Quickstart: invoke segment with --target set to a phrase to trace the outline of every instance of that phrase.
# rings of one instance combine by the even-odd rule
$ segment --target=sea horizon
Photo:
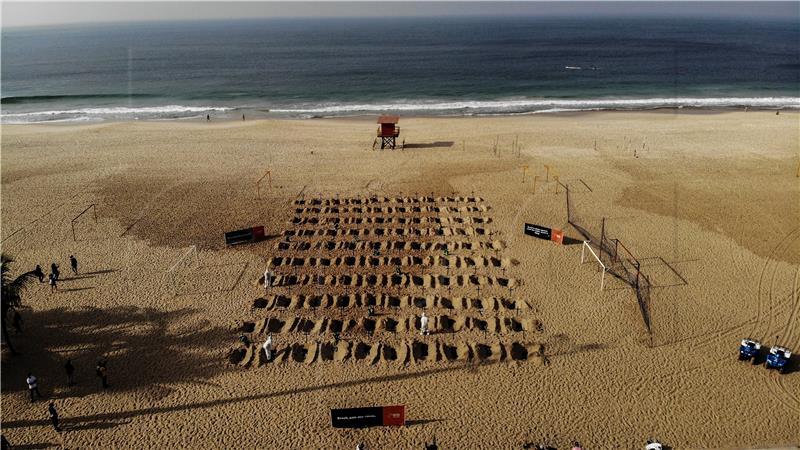
[[[791,18],[784,20],[665,17],[493,17],[397,18],[276,19],[103,24],[4,29],[2,47],[2,123],[79,122],[180,119],[203,117],[236,118],[241,116],[302,118],[365,115],[382,113],[455,116],[533,114],[609,110],[647,110],[669,108],[728,109],[800,109],[800,33]]]

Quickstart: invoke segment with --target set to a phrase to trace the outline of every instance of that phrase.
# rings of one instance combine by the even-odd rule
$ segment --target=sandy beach
[[[19,356],[2,355],[2,434],[22,448],[248,448],[352,449],[361,441],[370,449],[418,449],[435,437],[441,449],[516,448],[535,441],[563,449],[576,439],[588,449],[640,449],[651,436],[676,449],[789,447],[800,445],[800,359],[788,375],[736,360],[739,341],[746,336],[800,352],[800,141],[798,113],[761,111],[695,114],[672,111],[464,118],[400,118],[402,150],[373,151],[375,119],[121,122],[84,125],[2,125],[2,252],[15,258],[16,274],[57,261],[64,277],[56,293],[38,282],[23,295],[23,334],[10,333]],[[583,235],[569,222],[565,187],[569,187],[571,220],[598,237],[602,228],[634,254],[649,282],[650,334],[646,329],[634,289],[622,279],[606,273],[602,292],[597,263],[581,262]],[[405,404],[407,426],[345,430],[331,428],[330,408]],[[49,424],[46,401],[29,402],[25,381],[28,371],[39,377],[42,395],[56,400],[65,430],[59,434]],[[264,241],[226,248],[224,232],[264,225]],[[523,234],[524,222],[565,231],[565,246]],[[106,355],[110,389],[102,390],[93,366]],[[272,331],[277,358],[268,362],[259,348]],[[62,366],[68,357],[76,367],[76,385],[68,388]],[[423,310],[430,318],[431,335],[420,335],[417,322]],[[267,293],[261,283],[268,262],[277,278]],[[78,275],[69,272],[69,255],[81,261]],[[244,332],[254,343],[247,348],[237,340]]]

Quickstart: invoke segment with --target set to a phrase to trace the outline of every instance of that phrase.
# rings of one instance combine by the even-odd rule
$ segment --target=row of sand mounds
[[[440,196],[436,197],[432,196],[396,196],[394,197],[376,196],[374,197],[340,198],[333,198],[299,199],[294,201],[294,205],[309,205],[314,206],[323,205],[327,206],[350,205],[360,205],[382,203],[443,203],[452,202],[459,203],[464,202],[468,203],[483,202],[482,197]]]
[[[271,283],[273,287],[320,285],[335,287],[398,287],[439,288],[472,286],[487,287],[516,288],[520,283],[515,279],[482,275],[411,275],[394,273],[389,275],[378,274],[328,275],[276,275]],[[258,279],[258,285],[264,285],[264,276]]]
[[[480,227],[462,226],[464,227],[441,226],[439,227],[386,228],[381,227],[377,228],[331,228],[327,229],[311,228],[304,228],[293,230],[284,230],[283,234],[284,238],[304,237],[308,238],[315,237],[359,236],[375,236],[379,237],[386,236],[484,236],[490,234],[487,229]]]
[[[274,310],[278,309],[285,310],[366,307],[372,306],[379,309],[403,309],[407,308],[486,311],[511,310],[530,310],[530,305],[523,301],[497,297],[474,298],[458,297],[454,298],[437,296],[396,296],[385,294],[369,294],[319,295],[275,295],[268,298],[255,299],[252,308],[257,309]]]
[[[245,367],[258,367],[268,364],[291,362],[305,364],[320,362],[364,362],[371,365],[382,363],[419,364],[434,362],[471,362],[531,361],[540,364],[544,364],[544,348],[542,344],[521,342],[467,343],[449,344],[437,341],[431,342],[424,340],[403,341],[398,343],[351,341],[340,340],[335,342],[292,343],[282,347],[277,345],[272,361],[268,361],[262,348],[254,343],[245,348],[234,349],[229,354],[229,363]]]
[[[398,224],[411,224],[415,225],[428,224],[439,224],[443,225],[458,224],[487,224],[492,222],[492,218],[467,216],[468,217],[439,217],[435,216],[425,217],[387,217],[383,216],[369,217],[359,217],[329,217],[325,218],[313,217],[295,217],[289,222],[294,225],[359,225]]]
[[[382,215],[389,214],[443,213],[448,214],[483,212],[489,211],[489,207],[484,205],[474,205],[472,206],[412,206],[408,207],[402,206],[398,207],[388,206],[336,206],[314,207],[307,207],[295,208],[294,213],[298,215],[341,214],[354,214],[358,215],[369,214],[380,214]]]
[[[503,259],[494,257],[434,256],[425,257],[415,256],[394,257],[354,256],[334,257],[333,258],[301,257],[274,257],[269,260],[270,266],[275,267],[281,266],[298,267],[335,267],[339,266],[356,267],[366,267],[397,266],[401,267],[414,266],[441,267],[460,269],[465,268],[505,268],[512,265],[512,261],[508,258]]]
[[[276,317],[268,317],[255,322],[246,322],[238,328],[238,331],[255,335],[264,335],[270,333],[300,333],[308,335],[313,334],[317,335],[328,333],[349,334],[353,335],[362,334],[372,335],[379,332],[394,333],[415,332],[420,330],[420,317],[388,317],[369,317],[358,319],[308,318],[296,317],[288,320],[284,320]],[[478,331],[495,334],[504,334],[536,331],[540,324],[537,320],[527,319],[491,317],[484,318],[442,315],[434,315],[429,317],[428,329],[431,334],[444,333],[453,333],[471,331]]]
[[[330,240],[326,241],[310,242],[306,241],[280,242],[275,245],[275,249],[288,251],[293,250],[326,250],[331,251],[338,250],[361,251],[366,250],[420,252],[430,251],[453,252],[462,250],[477,251],[498,251],[505,248],[505,244],[501,241],[464,241],[430,242],[395,240],[382,241],[360,240],[356,241],[350,240]]]

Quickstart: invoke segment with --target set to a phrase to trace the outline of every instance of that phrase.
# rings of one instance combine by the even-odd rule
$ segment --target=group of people
[[[43,397],[39,390],[38,378],[31,373],[28,373],[26,380],[31,403],[35,402],[37,396],[41,399]],[[103,357],[97,361],[95,372],[101,383],[103,390],[109,387],[107,376],[107,358]],[[74,374],[76,369],[69,358],[64,365],[64,369],[67,377],[67,383],[70,387],[75,384]],[[57,433],[61,431],[58,420],[58,414],[53,401],[50,401],[48,408],[53,426]]]
[[[95,369],[96,376],[100,379],[101,385],[103,389],[109,388],[107,376],[107,358],[103,357],[97,361]],[[35,401],[35,395],[42,398],[38,388],[38,378],[29,372],[26,381],[28,388],[31,403]],[[75,372],[75,368],[70,358],[66,362],[64,365],[64,369],[67,379],[67,385],[71,387],[75,384],[75,380],[74,376]]]
[[[54,261],[51,265],[50,273],[48,276],[48,282],[51,288],[51,292],[57,291],[58,287],[57,287],[60,276],[59,266]],[[74,275],[78,275],[78,261],[74,255],[70,255],[69,260],[71,269]],[[37,264],[35,268],[32,272],[38,278],[40,283],[43,283],[45,275],[40,265]]]

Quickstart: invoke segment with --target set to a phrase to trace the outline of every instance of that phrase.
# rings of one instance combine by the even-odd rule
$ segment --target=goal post
[[[266,178],[268,179],[268,186],[271,191],[272,188],[271,169],[268,169],[256,182],[257,194],[257,198],[260,198],[260,186],[262,181]]]
[[[73,240],[76,241],[75,224],[78,219],[90,210],[94,211],[93,212],[94,222],[97,223],[96,204],[90,204],[81,212],[71,219],[71,225]]]
[[[602,291],[604,287],[604,278],[605,274],[608,269],[591,247],[589,244],[589,241],[583,241],[581,256],[581,264],[585,263],[587,250],[594,258],[601,267],[602,269],[600,280],[600,290]]]

